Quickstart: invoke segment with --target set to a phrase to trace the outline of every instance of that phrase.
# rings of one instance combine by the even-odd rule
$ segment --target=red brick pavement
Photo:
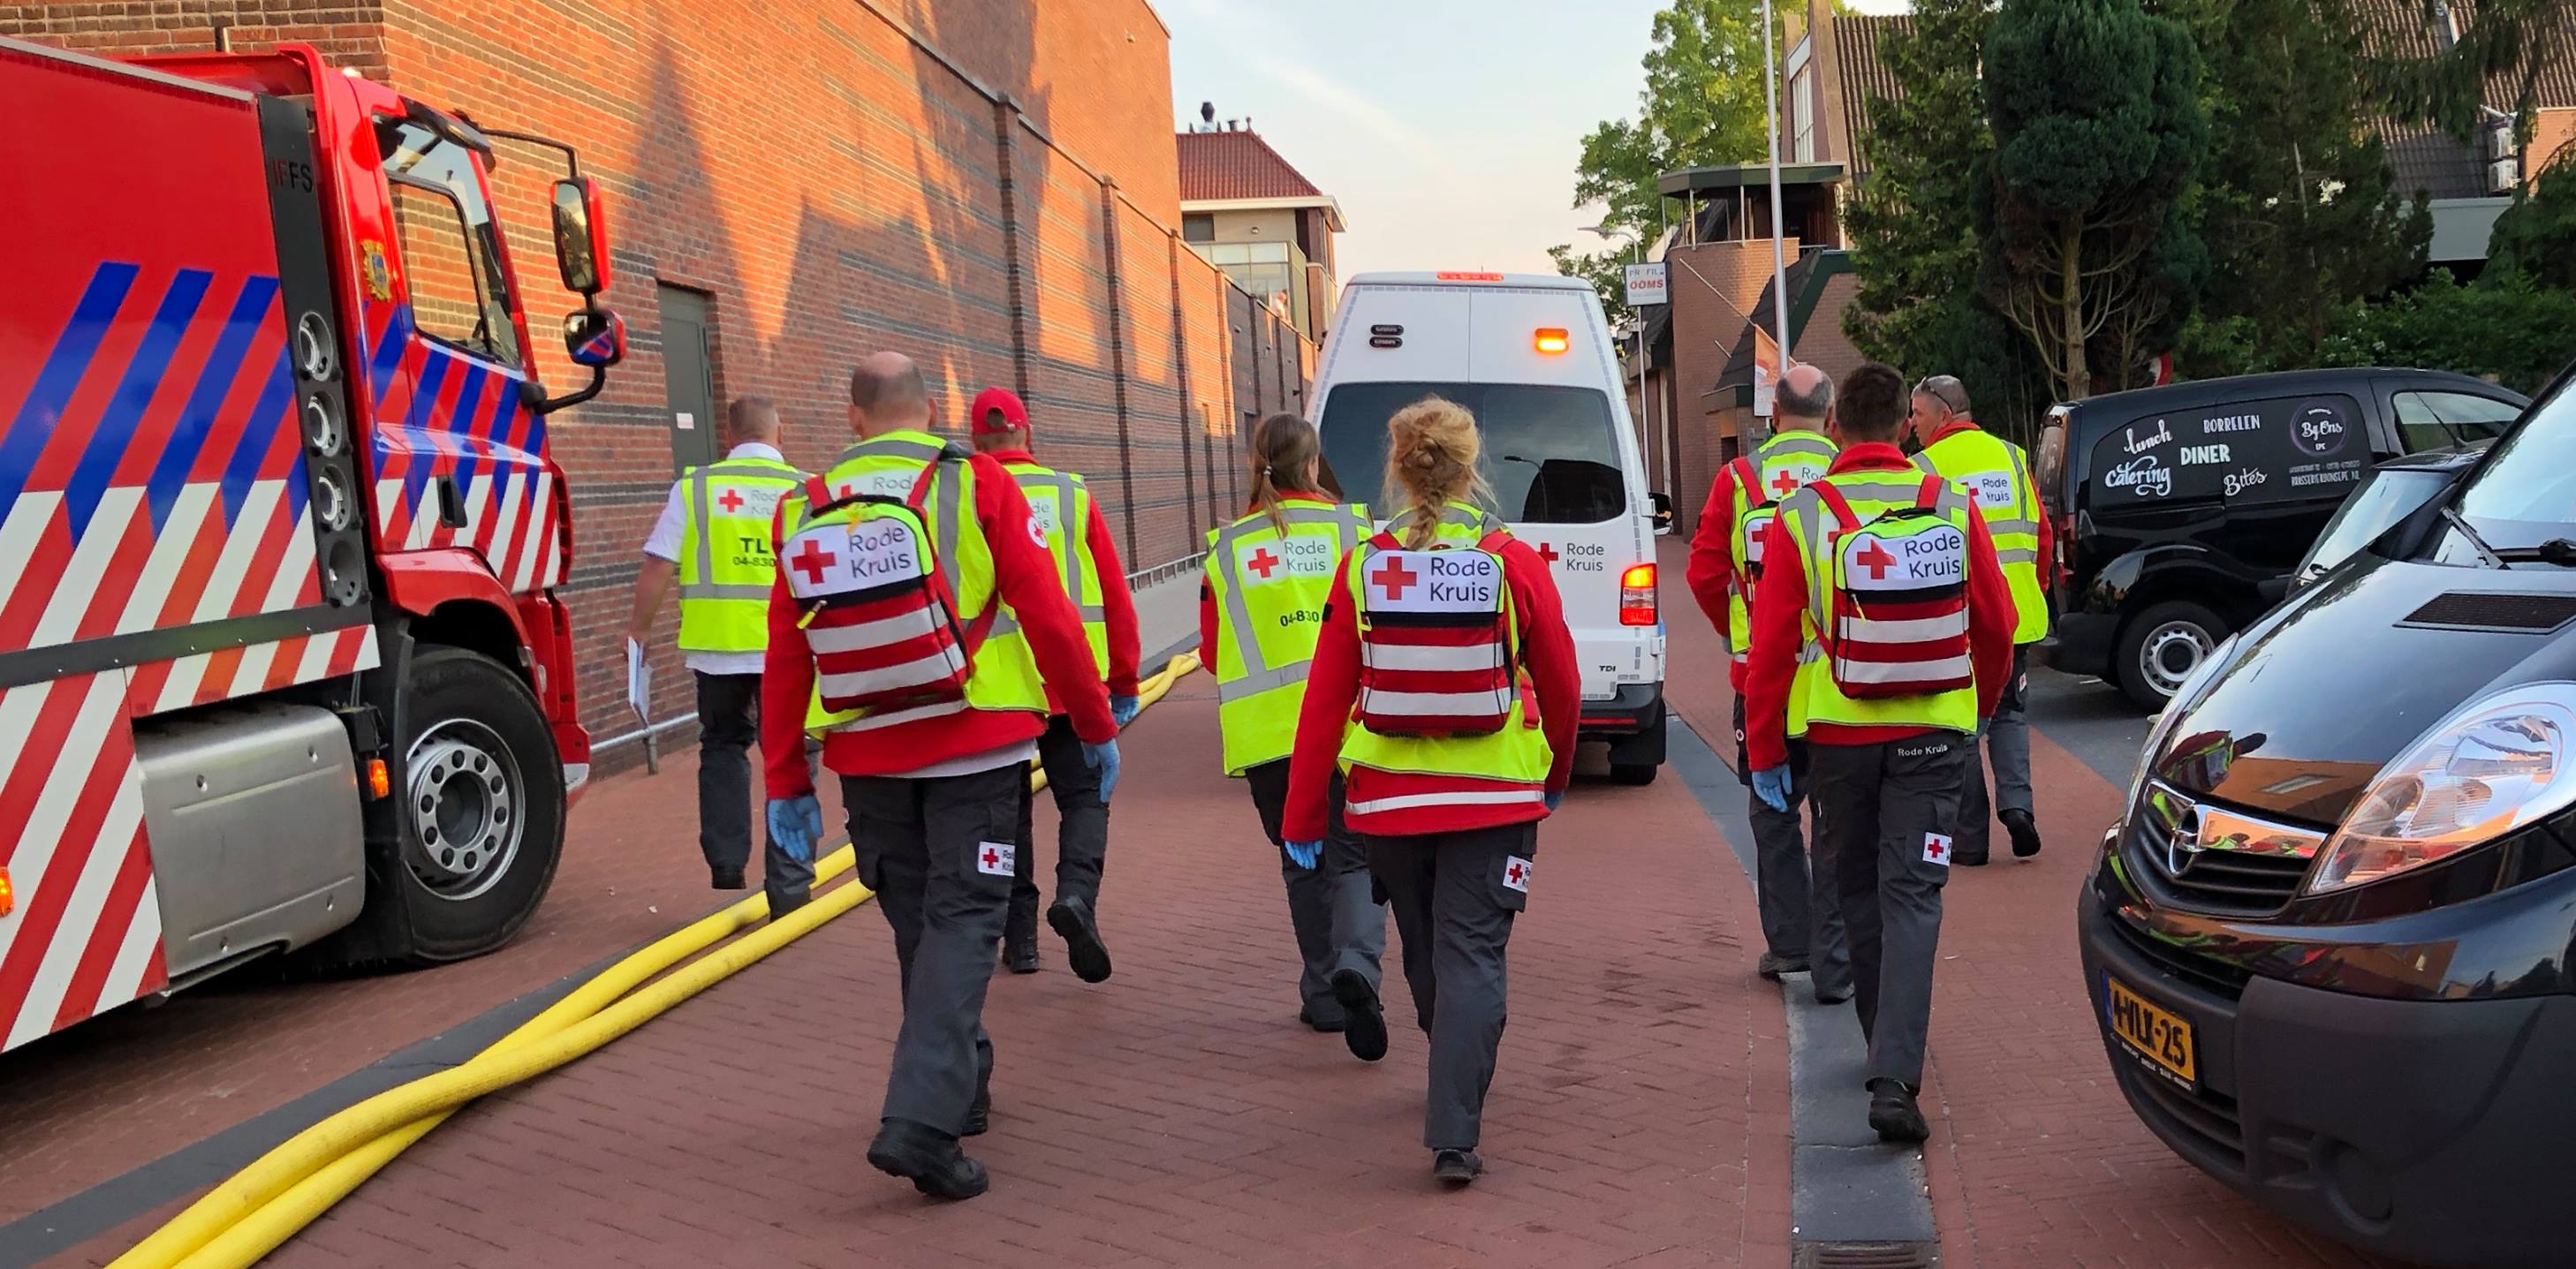
[[[550,893],[517,942],[492,956],[431,970],[328,981],[285,981],[253,967],[175,997],[160,1009],[134,1006],[0,1057],[0,1223],[17,1217],[264,1112],[504,1002],[660,936],[736,896],[709,891],[695,839],[694,750],[665,763],[658,777],[634,771],[595,785],[574,810],[562,862]]]
[[[2034,740],[2034,788],[2048,849],[2030,863],[2015,863],[1999,847],[1994,865],[1959,871],[1947,888],[1927,1096],[1935,1128],[1926,1160],[1946,1269],[2000,1269],[2027,1266],[2152,1266],[2158,1269],[2344,1266],[2374,1263],[2258,1208],[2173,1155],[2133,1116],[2112,1080],[2080,969],[2072,903],[2094,860],[2100,831],[2118,815],[2120,790],[2042,735]],[[1721,643],[1694,607],[1670,610],[1676,702],[1732,763]],[[1683,575],[1677,543],[1663,563],[1666,577]]]
[[[1463,1195],[1438,1192],[1419,1142],[1425,1046],[1411,1026],[1398,1027],[1389,1059],[1369,1067],[1294,1022],[1293,953],[1275,861],[1240,787],[1212,771],[1213,706],[1204,677],[1190,681],[1131,731],[1103,917],[1120,970],[1103,988],[1077,983],[1048,939],[1048,973],[996,981],[986,1017],[1000,1050],[993,1132],[973,1144],[996,1178],[991,1194],[964,1205],[933,1205],[863,1163],[897,1019],[889,935],[875,911],[859,910],[585,1060],[458,1116],[280,1252],[274,1264],[1024,1264],[1785,1265],[1788,1224],[1785,1022],[1775,996],[1725,968],[1750,961],[1751,895],[1678,781],[1637,790],[1583,785],[1541,837],[1537,889],[1514,938],[1512,1016],[1487,1117],[1487,1177]],[[1400,978],[1389,977],[1390,1015],[1410,1018]]]

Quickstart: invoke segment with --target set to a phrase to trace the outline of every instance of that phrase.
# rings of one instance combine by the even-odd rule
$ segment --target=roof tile
[[[1322,198],[1321,192],[1281,157],[1257,134],[1247,130],[1178,133],[1180,196],[1183,202],[1287,198]]]

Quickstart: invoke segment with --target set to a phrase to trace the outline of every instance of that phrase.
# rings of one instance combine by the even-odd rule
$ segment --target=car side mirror
[[[626,352],[626,332],[622,317],[608,309],[586,309],[567,315],[564,321],[564,334],[568,357],[574,364],[595,369],[605,369],[621,362]]]
[[[1674,531],[1675,521],[1674,505],[1670,494],[1662,491],[1650,492],[1651,514],[1655,534],[1659,536],[1668,535]]]
[[[586,297],[605,291],[611,279],[604,208],[598,184],[587,177],[574,176],[554,183],[552,203],[553,228],[561,280],[566,289]]]

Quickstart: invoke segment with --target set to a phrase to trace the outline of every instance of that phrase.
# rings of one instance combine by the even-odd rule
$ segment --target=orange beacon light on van
[[[1562,354],[1568,350],[1570,343],[1568,331],[1563,328],[1540,328],[1535,331],[1534,344],[1537,352],[1544,354]]]

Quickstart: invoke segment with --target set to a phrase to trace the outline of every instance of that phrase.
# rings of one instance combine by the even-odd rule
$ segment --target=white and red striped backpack
[[[1915,504],[1894,506],[1863,523],[1832,479],[1812,485],[1838,527],[1829,539],[1831,593],[1828,627],[1822,635],[1834,684],[1847,698],[1868,699],[1929,695],[1973,686],[1966,585],[1968,532],[1957,511],[1940,506],[1945,485],[1939,477],[1925,476]]]
[[[1501,549],[1509,535],[1496,529],[1471,545],[1443,545],[1421,550],[1405,549],[1391,533],[1379,533],[1354,555],[1355,582],[1361,595],[1359,617],[1361,668],[1355,720],[1372,732],[1392,736],[1466,736],[1496,733],[1506,725],[1516,690],[1517,651]]]
[[[802,525],[781,544],[778,557],[793,597],[806,611],[801,623],[816,663],[821,704],[828,710],[913,708],[962,700],[976,655],[1000,608],[998,598],[963,626],[956,612],[955,591],[936,552],[924,512],[928,490],[941,463],[926,464],[904,499],[864,493],[835,497],[821,476],[810,478],[804,489],[809,508]]]

